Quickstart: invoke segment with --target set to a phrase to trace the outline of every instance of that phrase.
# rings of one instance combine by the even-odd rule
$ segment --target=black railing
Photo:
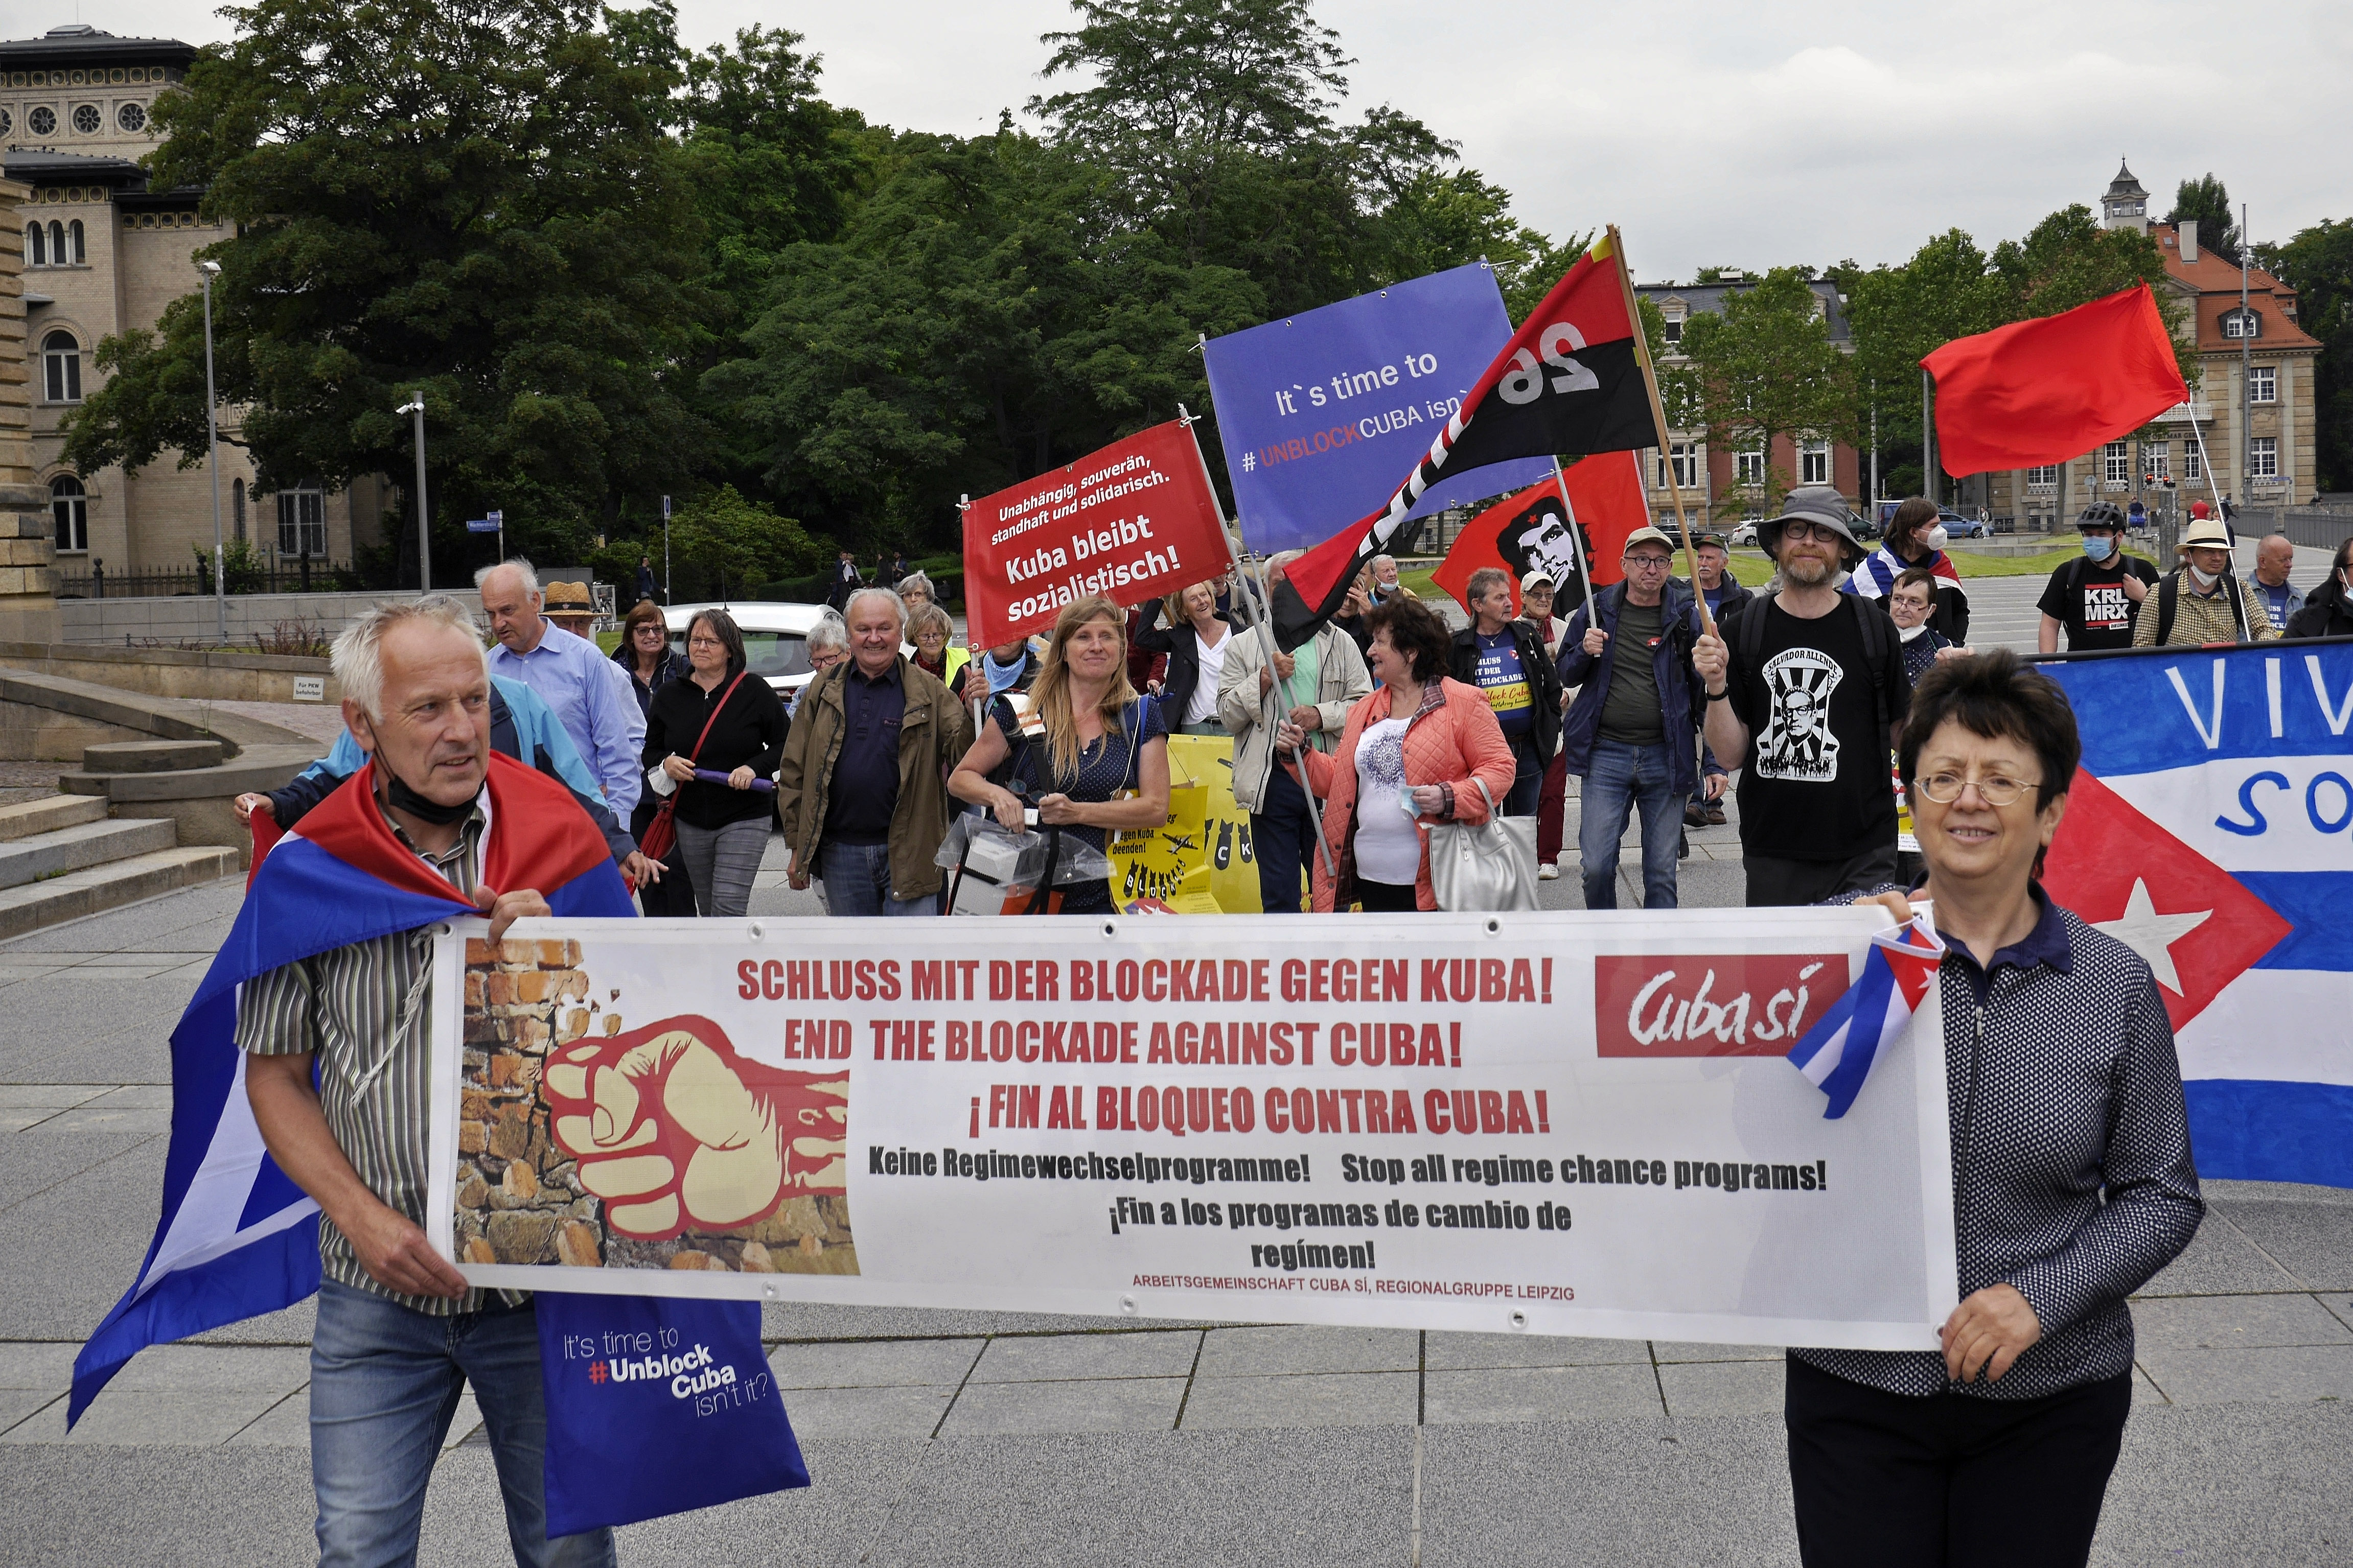
[[[214,590],[210,567],[111,570],[100,558],[85,573],[58,568],[57,597],[84,599],[211,595]],[[358,586],[358,578],[350,564],[314,557],[229,563],[225,577],[229,595],[351,591]]]

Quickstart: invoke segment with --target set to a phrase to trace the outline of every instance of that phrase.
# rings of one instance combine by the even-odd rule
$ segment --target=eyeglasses
[[[1826,523],[1811,523],[1800,521],[1793,521],[1782,524],[1779,535],[1784,542],[1803,541],[1811,538],[1826,542],[1844,543],[1844,535],[1833,525]]]
[[[1976,780],[1948,771],[1915,778],[1915,787],[1925,798],[1940,805],[1949,805],[1957,801],[1965,788],[1974,784],[1981,800],[1989,807],[2003,808],[2015,804],[2026,791],[2038,787],[2036,781],[2022,781],[1998,773]]]
[[[718,648],[725,646],[723,640],[712,637],[697,636],[688,638],[688,647],[694,647]]]
[[[1671,563],[1670,557],[1645,554],[1641,555],[1629,554],[1623,558],[1626,564],[1630,568],[1648,570],[1667,570]]]

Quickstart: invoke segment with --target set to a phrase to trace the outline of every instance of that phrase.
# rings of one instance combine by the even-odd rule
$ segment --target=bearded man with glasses
[[[1715,757],[1741,761],[1738,800],[1748,907],[1804,905],[1895,879],[1897,822],[1888,752],[1901,731],[1911,695],[1898,634],[1879,602],[1839,591],[1841,568],[1852,569],[1865,553],[1852,531],[1843,498],[1831,486],[1792,489],[1782,515],[1759,525],[1759,542],[1779,567],[1779,587],[1744,610],[1725,637],[1701,634],[1692,654],[1704,692],[1704,738]]]

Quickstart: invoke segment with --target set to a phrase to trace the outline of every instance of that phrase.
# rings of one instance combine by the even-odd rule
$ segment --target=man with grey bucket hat
[[[1698,637],[1692,658],[1706,700],[1704,734],[1710,752],[1728,763],[1739,759],[1741,833],[1749,907],[1807,905],[1895,879],[1897,825],[1889,753],[1909,706],[1910,689],[1894,626],[1876,602],[1839,592],[1840,575],[1864,558],[1842,497],[1831,486],[1807,486],[1789,491],[1783,512],[1759,526],[1759,543],[1778,565],[1778,589],[1758,596],[1722,634]]]

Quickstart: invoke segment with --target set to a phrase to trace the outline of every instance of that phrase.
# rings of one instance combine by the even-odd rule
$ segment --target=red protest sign
[[[965,515],[965,611],[970,646],[987,648],[1050,626],[1064,605],[1099,594],[1127,606],[1212,576],[1227,563],[1220,516],[1191,436],[1182,422],[1171,421],[1112,444],[1080,460],[971,503]]]

